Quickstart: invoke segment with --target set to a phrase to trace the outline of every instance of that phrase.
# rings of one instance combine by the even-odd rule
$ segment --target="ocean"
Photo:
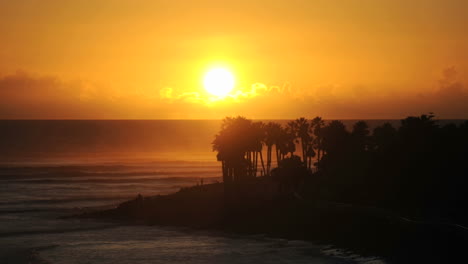
[[[221,181],[221,169],[215,153],[211,151],[211,142],[220,126],[220,121],[212,120],[184,121],[129,121],[125,120],[103,121],[5,121],[0,121],[0,263],[48,263],[52,264],[137,263],[342,263],[385,263],[377,258],[364,258],[328,245],[317,245],[309,242],[270,238],[263,236],[249,236],[171,227],[147,226],[134,226],[94,220],[62,219],[60,217],[95,209],[115,207],[118,203],[135,197],[139,194],[146,196],[175,192],[182,187],[198,184],[203,177],[204,183]],[[374,121],[372,126],[385,121]],[[347,126],[351,125],[353,121],[346,121]]]

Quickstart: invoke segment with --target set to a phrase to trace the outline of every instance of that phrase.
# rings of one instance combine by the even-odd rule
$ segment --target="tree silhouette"
[[[223,180],[227,183],[242,181],[247,179],[257,177],[259,158],[262,166],[262,173],[265,174],[265,169],[262,152],[262,145],[265,138],[265,132],[263,123],[259,122],[253,122],[243,117],[239,116],[234,118],[230,117],[225,118],[222,123],[220,132],[215,137],[213,143],[213,150],[218,152],[217,156],[218,160],[222,162],[223,174]]]
[[[308,121],[308,120],[303,117],[296,119],[295,121],[291,123],[291,129],[293,132],[294,136],[300,140],[300,142],[302,153],[302,161],[305,167],[309,167],[308,162],[309,158],[308,157],[313,154],[315,155],[313,151],[313,149],[309,148],[310,143],[311,145],[312,138],[310,134],[309,133],[310,129],[310,125]]]
[[[260,156],[260,159],[262,167],[262,174],[264,175],[266,174],[262,151],[263,147],[263,143],[265,140],[266,135],[265,134],[265,125],[261,122],[255,122],[251,124],[251,134],[252,138],[251,143],[250,154],[252,167],[251,176],[256,177],[257,173],[258,165],[258,159]]]
[[[315,117],[315,118],[311,120],[311,122],[310,127],[314,136],[313,141],[313,146],[317,151],[317,166],[318,168],[323,152],[323,136],[322,129],[325,125],[325,123],[322,119],[321,117]]]
[[[373,143],[373,149],[380,152],[383,152],[393,145],[396,139],[397,131],[390,123],[386,122],[381,126],[376,127],[373,131],[373,137],[372,135]]]
[[[370,131],[369,130],[367,123],[363,121],[358,121],[358,122],[354,124],[353,129],[351,133],[351,135],[353,138],[353,146],[354,150],[356,150],[360,152],[365,151],[368,144],[368,139]]]
[[[271,170],[272,156],[272,151],[273,145],[275,145],[276,143],[276,153],[277,163],[279,162],[278,147],[278,143],[280,140],[282,129],[280,124],[274,122],[270,122],[265,125],[264,130],[265,128],[265,137],[264,142],[267,147],[267,162],[266,175],[270,175]]]
[[[288,122],[284,130],[283,145],[283,154],[284,152],[283,160],[286,155],[290,154],[290,157],[293,157],[296,150],[296,123],[293,121],[289,121],[291,122]]]
[[[248,152],[252,149],[252,142],[251,131],[252,122],[244,117],[239,116],[235,118],[227,117],[223,120],[221,127],[221,131],[215,136],[215,140],[213,142],[213,150],[218,152],[217,156],[218,160],[222,162],[223,174],[223,181],[228,184],[235,181],[239,181],[248,177],[248,171],[251,165],[249,164],[250,160],[246,157]]]
[[[334,154],[338,153],[344,150],[342,149],[346,147],[349,134],[345,126],[341,121],[335,120],[329,123],[328,125],[323,128],[322,141],[322,146],[324,151],[328,154]]]
[[[279,183],[281,195],[300,192],[301,196],[348,203],[359,203],[389,208],[401,213],[421,217],[428,215],[435,215],[468,222],[468,217],[460,211],[465,208],[468,201],[465,194],[468,185],[466,159],[468,155],[468,120],[459,125],[451,124],[440,127],[432,114],[414,117],[410,116],[402,120],[398,130],[388,123],[375,127],[371,135],[367,122],[357,121],[349,132],[341,121],[332,121],[327,124],[318,116],[310,121],[302,117],[290,122],[284,127],[274,122],[267,123],[253,122],[243,117],[228,117],[224,119],[220,131],[213,142],[213,150],[217,151],[218,160],[222,162],[223,179],[226,186],[238,182],[250,181],[255,183],[259,167],[262,175],[272,175],[266,179]],[[272,168],[273,145],[275,147],[277,168]],[[316,169],[312,172],[312,158],[318,153]],[[301,147],[302,156],[295,156],[296,144]],[[266,145],[266,165],[262,153],[263,145]]]

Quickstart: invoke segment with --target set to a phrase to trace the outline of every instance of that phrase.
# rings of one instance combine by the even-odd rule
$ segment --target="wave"
[[[18,207],[9,207],[5,209],[0,209],[0,215],[5,214],[16,214],[47,213],[50,217],[50,213],[57,213],[63,216],[63,214],[75,215],[86,212],[100,210],[105,210],[115,208],[117,205],[116,201],[111,201],[111,203],[87,206],[63,207],[41,207],[25,208],[21,205]]]
[[[50,229],[28,230],[14,231],[4,232],[0,232],[0,238],[29,235],[36,235],[53,234],[57,234],[73,232],[91,231],[109,229],[116,228],[120,226],[116,224],[108,224],[104,225],[91,227],[74,227],[58,229]]]
[[[92,183],[120,184],[131,183],[143,183],[170,182],[187,182],[191,183],[198,182],[200,178],[202,178],[206,181],[213,181],[221,179],[221,175],[214,176],[210,175],[210,177],[152,177],[147,176],[143,177],[121,178],[108,177],[88,178],[72,178],[50,179],[46,178],[36,179],[26,179],[10,180],[9,183],[30,184],[70,184],[77,183],[75,184]],[[82,187],[71,187],[74,188],[84,188]]]
[[[134,198],[138,193],[154,195],[158,193],[160,194],[165,192],[174,191],[186,186],[192,185],[198,182],[198,178],[188,177],[167,177],[159,178],[138,180],[132,179],[90,179],[79,181],[55,180],[46,180],[28,181],[32,183],[43,183],[50,184],[57,183],[61,184],[80,183],[91,183],[95,184],[105,183],[105,186],[94,187],[90,186],[86,187],[78,187],[83,190],[87,190],[91,193],[77,193],[73,196],[62,196],[58,198],[19,199],[6,201],[0,201],[0,206],[20,205],[45,204],[51,205],[55,204],[79,202],[110,201],[116,201]],[[220,177],[204,178],[206,183],[219,181]],[[41,187],[41,192],[49,190],[57,190],[56,185],[51,185],[50,188]],[[148,182],[161,183],[160,185],[156,184],[147,184]],[[117,196],[115,190],[120,190]],[[100,192],[100,196],[95,194]]]
[[[137,195],[135,195],[129,196],[131,195],[121,195],[117,196],[113,196],[81,197],[73,197],[57,199],[40,199],[28,200],[24,200],[5,202],[0,202],[0,206],[18,205],[31,204],[54,204],[69,203],[76,202],[99,201],[117,201],[121,200],[130,199]]]
[[[69,172],[82,171],[105,172],[134,171],[142,170],[167,169],[189,169],[212,168],[219,168],[219,164],[216,162],[194,162],[172,161],[165,162],[157,162],[141,164],[126,165],[122,164],[100,165],[85,165],[87,164],[79,165],[35,165],[37,166],[30,165],[22,166],[20,165],[16,166],[11,163],[0,164],[0,175],[9,173],[14,174],[20,173],[27,174],[33,174],[39,171],[46,172]]]
[[[37,208],[23,209],[25,208],[18,209],[20,208],[14,209],[0,209],[0,214],[22,214],[33,213],[52,212],[60,212],[69,211],[73,209],[67,208],[58,208],[54,207],[52,208]]]
[[[148,171],[117,172],[101,172],[79,171],[52,172],[39,172],[28,174],[0,174],[0,181],[9,180],[35,179],[36,178],[65,178],[86,177],[86,176],[90,177],[94,176],[99,177],[124,177],[147,176],[156,176],[179,175],[183,176],[186,175],[198,175],[201,177],[207,174],[221,173],[219,168],[208,170],[209,169],[200,170],[195,170],[191,169],[190,171],[180,170],[174,170],[170,171],[166,170],[154,171],[156,170]]]

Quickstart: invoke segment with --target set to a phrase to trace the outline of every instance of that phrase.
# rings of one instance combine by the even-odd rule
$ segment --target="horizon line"
[[[5,119],[0,119],[0,121],[221,121],[225,118],[217,119],[211,119],[181,118],[157,118],[153,119],[147,118],[148,119],[125,118],[120,119],[118,118],[111,118],[107,119],[101,118],[91,119],[69,118],[70,119],[58,118],[52,118],[36,119],[22,118],[12,119],[14,118],[9,118]],[[323,118],[323,120],[400,120],[409,117],[414,115],[409,115],[403,118]],[[278,121],[295,120],[304,116],[293,118],[279,118],[275,119],[269,118],[252,118],[246,117],[247,119],[265,121]],[[437,118],[436,116],[435,120],[468,120],[468,118]],[[307,119],[311,120],[316,117],[309,118],[305,117]],[[234,117],[232,116],[225,116],[228,117]]]

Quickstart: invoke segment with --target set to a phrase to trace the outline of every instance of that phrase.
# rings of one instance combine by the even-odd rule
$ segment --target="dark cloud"
[[[77,81],[73,82],[64,82],[57,78],[52,76],[37,76],[21,71],[16,72],[16,73],[0,77],[0,118],[5,119],[39,119],[56,118],[60,119],[73,118],[93,118],[93,110],[97,115],[102,114],[102,110],[97,105],[93,98],[88,95],[92,93],[89,88],[85,83]]]

